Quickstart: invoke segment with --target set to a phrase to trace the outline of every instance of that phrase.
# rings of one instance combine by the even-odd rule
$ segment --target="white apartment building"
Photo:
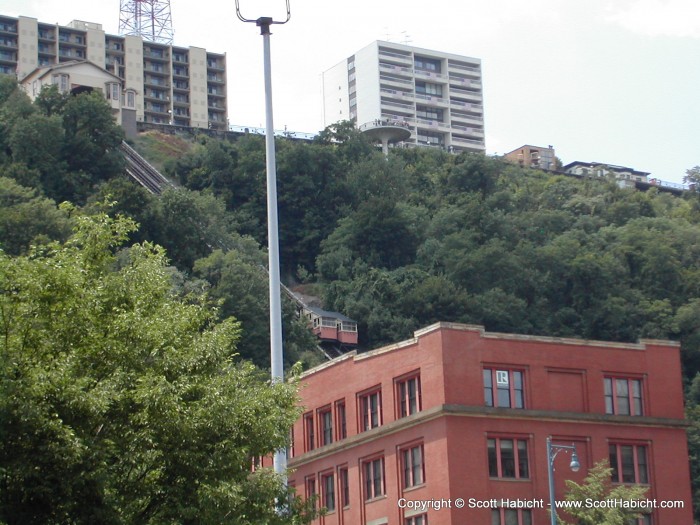
[[[323,73],[323,103],[324,127],[342,120],[353,120],[359,128],[384,123],[408,126],[412,136],[404,142],[409,144],[441,147],[449,151],[485,152],[481,63],[479,59],[383,41],[376,41]]]
[[[197,47],[179,47],[145,41],[138,36],[117,36],[106,34],[100,24],[75,20],[66,26],[42,23],[33,18],[21,16],[17,18],[0,16],[0,74],[16,75],[19,81],[37,69],[66,62],[86,60],[117,76],[122,81],[122,89],[135,92],[136,119],[145,122],[207,128],[226,129],[228,124],[226,86],[226,55],[213,53]]]

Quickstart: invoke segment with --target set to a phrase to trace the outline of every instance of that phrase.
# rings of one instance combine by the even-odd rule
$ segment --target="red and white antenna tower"
[[[148,41],[172,45],[174,35],[170,5],[170,0],[121,0],[120,9],[119,34],[138,36]]]

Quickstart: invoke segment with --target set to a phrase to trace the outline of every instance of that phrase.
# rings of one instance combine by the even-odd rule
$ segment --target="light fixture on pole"
[[[290,0],[286,0],[286,19],[282,21],[276,21],[269,17],[260,17],[256,19],[250,19],[242,16],[238,0],[235,4],[237,17],[244,22],[254,22],[260,29],[264,45],[264,69],[266,120],[266,155],[267,189],[268,247],[269,275],[270,331],[271,361],[271,374],[273,383],[283,381],[283,357],[280,278],[279,258],[278,223],[276,169],[275,146],[272,103],[271,65],[270,52],[270,25],[275,24],[286,24],[290,18]],[[274,469],[276,473],[281,475],[285,473],[287,464],[286,450],[282,449],[276,452],[274,456]]]
[[[550,435],[547,439],[547,451],[548,471],[550,506],[550,513],[551,525],[557,525],[557,520],[555,502],[554,477],[554,461],[559,452],[564,451],[571,451],[571,461],[569,466],[572,472],[577,472],[580,468],[580,463],[579,463],[575,444],[569,445],[563,445],[553,444]]]

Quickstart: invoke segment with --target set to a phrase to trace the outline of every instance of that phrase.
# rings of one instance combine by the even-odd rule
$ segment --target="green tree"
[[[11,524],[165,523],[200,524],[302,523],[306,519],[301,502],[293,497],[287,511],[277,513],[274,501],[286,501],[287,494],[280,480],[267,470],[250,473],[251,459],[286,446],[290,426],[298,416],[294,383],[272,384],[251,365],[236,361],[236,347],[240,329],[234,318],[219,322],[205,295],[175,296],[163,249],[149,243],[133,245],[118,260],[115,253],[135,225],[130,220],[101,215],[76,217],[75,234],[64,244],[55,243],[35,248],[29,257],[0,257],[0,522]]]
[[[65,136],[63,157],[67,163],[69,172],[65,181],[65,188],[62,192],[58,187],[56,195],[52,195],[57,201],[70,200],[74,202],[84,202],[93,186],[99,182],[123,173],[124,159],[119,147],[123,139],[123,131],[116,123],[108,103],[100,93],[90,92],[70,97],[63,108],[62,116]]]
[[[32,242],[52,240],[65,240],[70,232],[69,223],[67,215],[59,210],[54,202],[49,199],[38,196],[36,190],[19,185],[12,179],[0,177],[0,247],[6,254],[15,255],[26,252]]]
[[[691,168],[686,171],[686,174],[683,179],[683,182],[687,184],[692,185],[692,189],[696,192],[700,192],[700,166],[696,166]]]
[[[640,509],[635,509],[633,503],[629,503],[629,508],[617,505],[611,503],[619,501],[633,502],[645,499],[648,488],[642,486],[618,485],[613,486],[611,479],[612,470],[606,461],[602,461],[591,468],[583,483],[579,484],[571,480],[566,481],[568,492],[564,500],[571,502],[581,502],[580,508],[570,507],[566,511],[574,520],[564,522],[570,525],[627,525],[630,519],[641,517]],[[596,506],[586,505],[587,500],[596,502],[611,501],[610,506],[602,505]]]

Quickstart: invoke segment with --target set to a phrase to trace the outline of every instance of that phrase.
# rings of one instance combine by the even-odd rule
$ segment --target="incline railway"
[[[357,323],[337,312],[328,312],[306,304],[302,299],[285,285],[281,284],[282,291],[296,304],[297,314],[307,320],[314,334],[320,338],[317,347],[327,359],[338,356],[357,345]],[[164,190],[177,187],[164,176],[136,151],[125,142],[122,142],[121,147],[126,163],[125,172],[152,194],[160,195]],[[222,240],[218,239],[213,242],[224,251],[230,251],[231,247],[226,245]],[[261,265],[260,269],[266,273],[268,269]],[[216,247],[209,245],[212,250]],[[202,228],[197,224],[198,230]]]

